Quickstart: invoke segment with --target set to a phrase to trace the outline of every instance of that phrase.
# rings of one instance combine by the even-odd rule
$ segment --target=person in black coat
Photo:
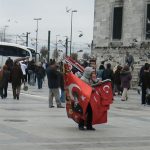
[[[146,103],[146,91],[149,87],[150,90],[150,64],[146,63],[144,67],[144,69],[142,73],[141,74],[142,91],[142,97],[141,104],[145,105]]]
[[[45,74],[45,71],[42,65],[42,63],[39,63],[35,70],[36,75],[38,84],[38,89],[42,89],[42,86]]]

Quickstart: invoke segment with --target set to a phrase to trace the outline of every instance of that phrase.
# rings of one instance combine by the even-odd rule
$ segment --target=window
[[[123,7],[116,7],[114,8],[113,21],[113,39],[120,40],[122,36],[122,21],[123,11]]]
[[[17,47],[9,46],[0,46],[0,55],[5,56],[10,56],[19,57],[23,57],[30,56],[30,53],[27,51],[23,49]]]
[[[150,4],[148,4],[147,7],[147,11],[146,24],[146,39],[150,39]]]

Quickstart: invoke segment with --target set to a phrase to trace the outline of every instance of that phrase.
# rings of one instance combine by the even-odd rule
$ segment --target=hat
[[[87,78],[90,78],[91,74],[91,73],[95,71],[92,67],[87,67],[84,69],[84,73],[83,76]]]

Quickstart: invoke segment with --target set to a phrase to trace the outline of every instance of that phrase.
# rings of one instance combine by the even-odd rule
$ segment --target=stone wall
[[[148,0],[95,0],[95,13],[94,26],[94,30],[93,41],[94,47],[98,47],[109,46],[110,43],[113,42],[117,42],[119,41],[116,41],[112,40],[113,17],[113,11],[114,7],[119,6],[123,6],[122,34],[122,38],[119,42],[120,42],[121,42],[123,46],[129,46],[133,41],[133,39],[137,39],[139,43],[144,41],[145,39],[146,16],[146,8]]]

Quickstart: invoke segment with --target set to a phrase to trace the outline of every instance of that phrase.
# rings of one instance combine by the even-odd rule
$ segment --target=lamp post
[[[61,35],[56,35],[56,52],[58,48],[58,41],[57,37]]]
[[[42,20],[42,18],[34,18],[35,21],[37,21],[37,25],[36,36],[36,54],[37,52],[38,40],[38,21]]]
[[[28,36],[30,33],[31,32],[26,32],[26,46],[28,46]]]
[[[73,13],[78,11],[76,10],[72,10],[71,9],[67,10],[68,14],[71,10],[71,27],[70,40],[70,55],[71,57],[72,49],[72,40],[73,26],[73,22],[72,24],[73,20]]]

